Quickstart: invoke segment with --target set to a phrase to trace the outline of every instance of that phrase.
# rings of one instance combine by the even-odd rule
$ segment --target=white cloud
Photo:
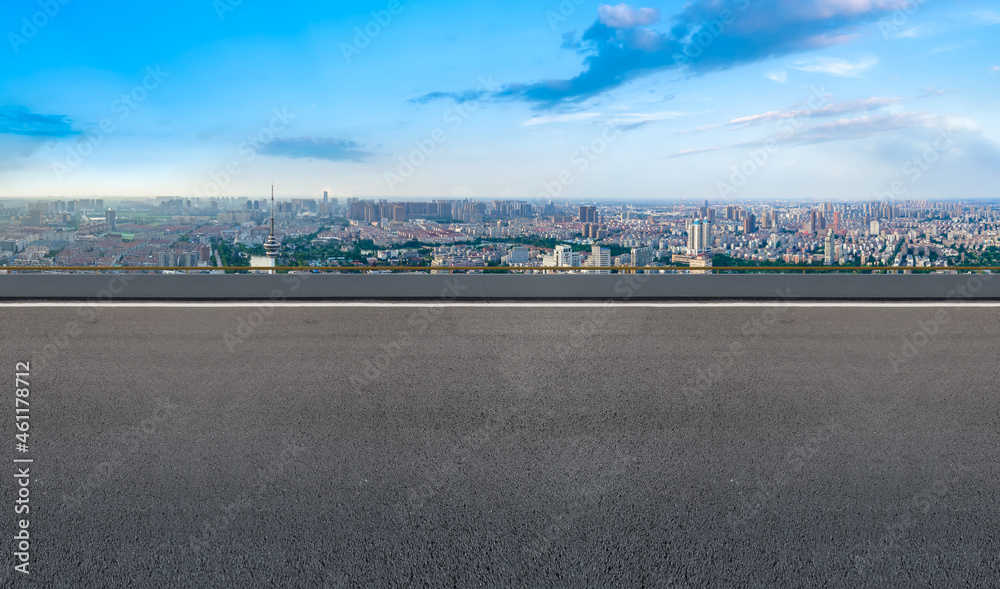
[[[765,75],[770,79],[776,82],[781,83],[785,83],[787,80],[787,72],[784,70],[777,72],[773,72]]]
[[[559,115],[553,115],[537,116],[522,122],[522,126],[534,126],[555,123],[572,122],[584,120],[600,116],[602,113],[594,112],[583,112],[579,113],[575,113]]]
[[[975,124],[966,119],[956,120],[924,113],[908,113],[858,117],[853,119],[839,119],[835,121],[797,129],[790,133],[779,133],[763,139],[700,148],[686,149],[659,159],[671,159],[712,152],[761,146],[771,141],[781,145],[810,145],[841,141],[849,141],[894,134],[916,128],[925,127],[940,129],[957,129],[970,128]]]
[[[796,118],[799,119],[810,118],[839,117],[847,114],[885,110],[891,114],[899,114],[903,112],[897,108],[901,103],[912,99],[888,97],[871,97],[871,98],[828,104],[814,109],[793,107],[793,109],[774,111],[737,118],[720,125],[712,125],[699,127],[695,131],[707,131],[722,128],[743,128],[767,122]]]
[[[860,77],[863,72],[875,66],[878,62],[877,58],[871,57],[858,62],[853,63],[839,58],[819,58],[811,62],[799,62],[793,66],[796,69],[810,73],[822,73],[837,77],[848,77],[855,78]]]
[[[810,6],[820,18],[827,18],[834,16],[848,14],[866,14],[875,11],[891,10],[905,7],[910,0],[818,0]],[[811,4],[807,2],[803,5],[807,6]]]
[[[1000,66],[994,66],[990,69],[995,72],[1000,72]]]
[[[643,113],[623,113],[615,117],[618,121],[628,122],[644,121],[667,120],[687,116],[700,113],[692,113],[676,111],[661,111],[663,112]]]
[[[974,12],[973,15],[974,17],[981,22],[987,25],[993,25],[1000,24],[1000,13],[993,11]]]
[[[925,24],[907,29],[895,35],[895,38],[919,38],[925,35],[929,26],[930,25]]]
[[[660,14],[659,10],[651,8],[643,8],[635,9],[626,4],[622,3],[615,6],[607,5],[600,6],[598,10],[599,14],[599,21],[608,27],[625,29],[641,26],[647,26],[660,20]]]
[[[945,46],[936,48],[931,51],[931,54],[937,54],[949,52],[954,51],[960,49],[964,47],[964,45],[954,45],[952,46]]]

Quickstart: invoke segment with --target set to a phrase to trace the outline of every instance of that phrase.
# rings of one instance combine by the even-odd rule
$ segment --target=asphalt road
[[[17,479],[3,476],[3,534],[9,539],[0,578],[6,586],[272,586],[276,587],[471,586],[571,587],[989,586],[1000,580],[1000,371],[997,360],[1000,308],[616,308],[295,308],[275,309],[105,308],[0,308],[7,403],[13,408],[15,362],[30,361],[30,452],[16,453],[13,411],[0,421],[7,459],[30,457],[30,577],[14,571]]]

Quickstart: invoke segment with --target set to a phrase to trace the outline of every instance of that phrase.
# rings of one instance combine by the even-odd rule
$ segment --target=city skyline
[[[0,271],[26,269],[130,268],[137,271],[221,273],[243,267],[290,267],[305,271],[343,271],[388,272],[405,268],[414,272],[486,271],[594,273],[648,271],[659,273],[726,271],[743,266],[762,270],[787,264],[834,267],[850,272],[863,269],[952,273],[965,266],[994,268],[1000,261],[1000,206],[996,203],[945,201],[871,201],[848,203],[711,203],[607,204],[532,203],[516,200],[437,199],[429,202],[347,198],[324,198],[291,198],[283,201],[226,197],[210,199],[161,197],[154,200],[81,199],[40,201],[8,208],[0,201]]]
[[[100,6],[14,2],[1,21],[9,55],[0,78],[0,197],[257,196],[276,177],[285,195],[405,199],[461,197],[572,201],[904,200],[993,199],[1000,174],[1000,121],[992,106],[1000,74],[997,34],[1000,14],[988,1],[952,5],[884,0],[646,2],[614,5],[570,0],[548,3],[355,2],[343,7],[304,3],[274,8],[221,0],[214,2],[177,2],[170,11],[115,2]]]

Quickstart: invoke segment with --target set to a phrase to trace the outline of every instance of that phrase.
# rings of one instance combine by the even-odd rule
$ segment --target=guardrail
[[[684,266],[650,267],[613,266],[605,267],[556,267],[464,266],[460,267],[438,266],[356,266],[318,267],[306,266],[255,267],[238,266],[216,267],[173,267],[95,266],[62,267],[58,266],[0,266],[0,272],[35,272],[58,271],[89,272],[209,272],[214,271],[259,273],[280,272],[317,272],[324,273],[391,272],[395,273],[450,272],[517,273],[530,272],[577,273],[582,272],[613,271],[625,273],[644,272],[648,273],[673,272],[716,273],[742,272],[751,273],[881,273],[906,271],[924,273],[949,272],[1000,272],[1000,266],[920,267],[874,266],[781,266],[694,267]]]
[[[1000,300],[1000,280],[994,280],[997,274],[835,274],[827,273],[793,274],[758,273],[710,274],[568,274],[564,272],[547,275],[517,273],[497,274],[399,274],[324,273],[262,274],[217,274],[195,273],[188,275],[140,274],[132,272],[60,274],[28,272],[0,276],[0,300],[67,300],[96,302],[126,300],[223,300],[264,301],[401,299],[440,302],[471,300],[589,300],[612,301],[671,300],[921,300],[944,301]]]

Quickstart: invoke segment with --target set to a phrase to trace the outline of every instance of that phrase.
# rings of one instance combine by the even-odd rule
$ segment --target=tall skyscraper
[[[108,209],[106,213],[106,220],[108,227],[108,231],[116,231],[116,211],[112,210],[113,209]]]
[[[580,223],[597,223],[597,210],[595,206],[580,206],[579,210],[580,218]]]

